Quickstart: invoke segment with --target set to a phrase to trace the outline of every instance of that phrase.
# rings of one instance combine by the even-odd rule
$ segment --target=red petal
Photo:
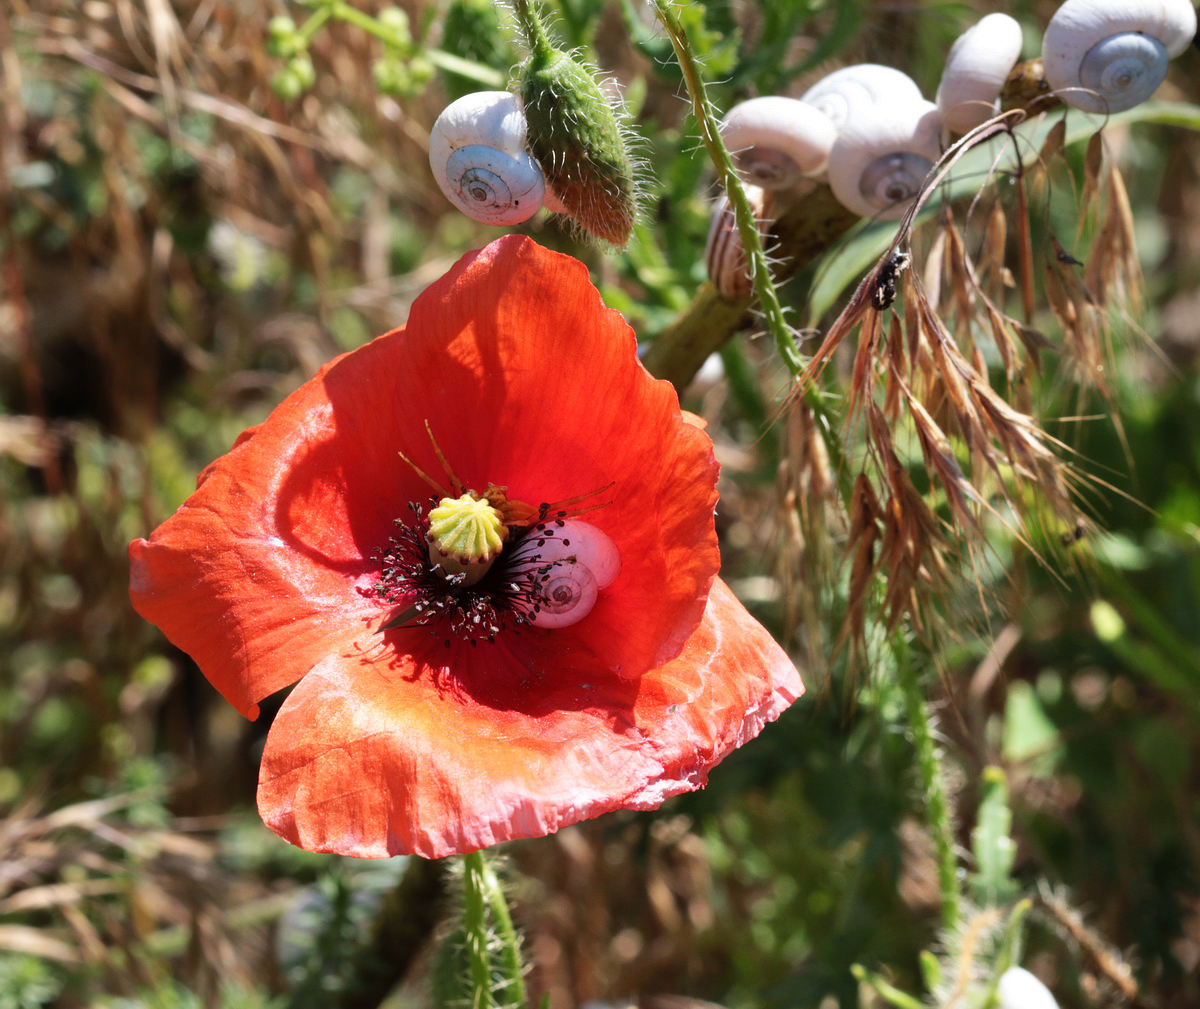
[[[530,668],[506,646],[443,649],[430,639],[407,654],[329,658],[304,678],[285,703],[269,733],[260,779],[259,810],[268,825],[286,839],[309,850],[373,857],[413,852],[430,858],[477,849],[504,840],[545,835],[571,823],[618,808],[654,808],[669,796],[704,785],[709,768],[779,715],[803,690],[798,674],[782,650],[718,579],[714,584],[703,618],[677,658],[633,681],[605,673],[583,682],[552,669]]]
[[[610,534],[622,552],[623,570],[586,621],[563,631],[528,631],[523,640],[527,664],[633,677],[677,654],[698,622],[718,563],[713,517],[716,467],[708,437],[683,419],[670,384],[652,379],[636,360],[634,336],[618,314],[605,308],[580,262],[542,249],[524,237],[510,236],[465,259],[416,301],[408,325],[332,362],[204,472],[195,494],[149,538],[131,543],[131,596],[136,609],[191,655],[218,689],[247,716],[256,716],[256,701],[293,682],[325,658],[367,652],[380,643],[367,629],[388,608],[370,593],[380,565],[371,559],[393,531],[392,519],[407,517],[407,502],[428,498],[430,490],[397,455],[401,451],[437,479],[443,474],[426,432],[427,423],[456,473],[468,486],[507,485],[510,497],[534,503],[566,499],[614,482],[609,506],[589,513],[587,519]]]
[[[652,379],[636,359],[636,339],[619,314],[606,308],[578,260],[548,252],[522,236],[509,236],[466,258],[415,303],[408,326],[407,363],[396,390],[412,413],[427,419],[460,479],[479,491],[489,482],[507,486],[509,497],[534,504],[564,500],[615,482],[599,499],[613,502],[585,517],[612,537],[621,551],[623,571],[588,619],[570,632],[583,650],[604,656],[609,667],[631,677],[675,654],[698,621],[719,562],[714,524],[716,466],[710,439],[683,419],[671,384]],[[427,442],[412,444],[412,458],[432,473],[437,464]],[[441,388],[426,377],[447,371],[447,357],[457,367],[453,382]]]

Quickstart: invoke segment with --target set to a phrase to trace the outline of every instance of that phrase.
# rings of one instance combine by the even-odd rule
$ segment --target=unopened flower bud
[[[624,246],[631,235],[635,212],[633,167],[611,98],[603,93],[592,73],[569,54],[551,45],[534,13],[525,3],[517,6],[532,52],[519,71],[519,85],[527,122],[527,146],[566,215],[582,229],[614,245]]]
[[[305,43],[293,19],[285,15],[280,15],[271,18],[268,24],[267,51],[273,58],[288,59],[304,51]]]
[[[409,18],[405,11],[396,7],[388,7],[381,10],[377,17],[378,22],[392,33],[393,37],[392,44],[402,46],[411,43],[411,36]]]
[[[380,93],[395,96],[405,97],[411,94],[413,82],[407,67],[397,59],[385,56],[374,63],[372,69],[375,86]]]

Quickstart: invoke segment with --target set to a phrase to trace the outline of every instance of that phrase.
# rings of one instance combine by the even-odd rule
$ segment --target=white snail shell
[[[885,104],[861,110],[854,119],[844,124],[831,152],[828,169],[830,185],[836,198],[849,209],[865,217],[896,219],[902,216],[940,154],[941,119],[936,106],[932,102],[922,101]]]
[[[728,299],[749,296],[753,285],[744,248],[734,215],[726,197],[723,193],[713,206],[705,253],[708,277],[719,293]],[[761,239],[766,239],[770,221],[765,215],[766,192],[759,186],[745,185],[745,192],[754,211]]]
[[[543,601],[530,619],[535,626],[548,629],[561,628],[579,622],[591,612],[597,601],[599,591],[611,585],[621,571],[621,558],[617,547],[608,535],[589,523],[576,519],[564,519],[561,526],[556,523],[547,528],[550,533],[543,545],[529,548],[526,570],[535,574]],[[514,559],[518,568],[523,562],[519,557]]]
[[[801,101],[814,106],[824,113],[839,129],[862,111],[883,102],[904,103],[921,100],[922,96],[918,85],[907,75],[896,69],[877,64],[857,64],[832,72],[808,89],[801,97]]]
[[[545,183],[541,170],[525,149],[526,121],[520,99],[509,92],[491,91],[468,94],[447,106],[435,123],[430,135],[429,158],[434,177],[446,197],[468,216],[484,223],[503,226],[519,224],[530,219],[544,203]]]
[[[1041,981],[1033,974],[1021,967],[1011,967],[1001,975],[997,989],[999,1009],[1059,1009],[1058,1004],[1051,993]]]
[[[1043,38],[1043,58],[1046,81],[1066,104],[1092,113],[1110,113],[1129,109],[1150,97],[1165,77],[1168,60],[1182,53],[1197,31],[1196,13],[1190,0],[1068,0],[1053,15]]]
[[[795,99],[778,96],[764,96],[741,102],[730,109],[720,124],[720,133],[736,164],[749,181],[764,188],[779,189],[792,185],[800,176],[820,173],[824,168],[837,131],[832,121],[817,108]]]
[[[962,134],[968,132],[994,116],[998,110],[998,99],[1004,83],[1020,56],[1022,41],[1021,25],[1007,14],[994,13],[986,16],[957,39],[949,53],[935,100],[941,112],[944,125],[952,132]]]

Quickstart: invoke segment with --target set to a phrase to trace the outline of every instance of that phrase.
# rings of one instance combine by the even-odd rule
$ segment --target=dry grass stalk
[[[820,626],[822,596],[821,589],[834,569],[832,543],[840,516],[837,477],[832,468],[826,437],[810,407],[800,398],[794,400],[784,419],[786,443],[777,478],[781,544],[777,574],[783,589],[785,633],[790,636],[796,627],[813,628]],[[812,635],[804,643],[811,649],[807,668],[821,668],[824,663],[819,636]]]
[[[0,915],[22,914],[39,924],[0,925],[0,950],[28,953],[71,966],[89,965],[96,973],[98,990],[126,995],[161,984],[163,962],[146,954],[177,952],[182,976],[196,992],[216,994],[228,979],[248,986],[262,973],[265,944],[232,925],[227,910],[271,896],[260,884],[234,878],[218,867],[214,842],[165,827],[138,827],[125,815],[130,807],[155,799],[151,793],[139,792],[69,805],[43,815],[27,803],[0,821],[0,846],[6,854],[0,881]],[[113,949],[122,950],[124,957],[113,957]],[[272,905],[275,916],[283,908]]]
[[[962,560],[989,551],[985,515],[1002,522],[1025,546],[1060,540],[1034,535],[1047,525],[1070,530],[1079,528],[1081,478],[1071,466],[1069,447],[1047,432],[1030,407],[1033,384],[1050,343],[1031,323],[1035,310],[1034,261],[1029,194],[1048,200],[1051,167],[1064,159],[1065,127],[1052,127],[1033,166],[1017,172],[1015,209],[1007,211],[997,198],[984,214],[976,259],[951,212],[941,214],[920,270],[908,270],[912,217],[904,223],[892,246],[863,279],[817,349],[792,394],[793,404],[821,376],[847,338],[857,335],[845,396],[846,431],[862,431],[868,451],[848,497],[849,607],[843,637],[862,640],[868,599],[877,578],[885,579],[883,611],[889,627],[905,616],[920,628],[928,622],[921,611],[945,593],[949,574]],[[1092,139],[1079,192],[1080,234],[1094,233],[1085,271],[1053,237],[1044,270],[1044,296],[1062,331],[1061,351],[1073,362],[1079,382],[1111,398],[1106,372],[1113,310],[1137,311],[1140,284],[1128,198],[1119,172],[1104,159],[1101,140]],[[931,484],[926,493],[917,492],[902,444],[912,436]],[[1015,286],[1027,321],[1015,320],[1005,309],[1006,295]],[[1006,395],[996,392],[989,375],[991,359],[1002,369]],[[902,285],[902,307],[893,308],[897,285]],[[1102,303],[1091,288],[1105,292]]]

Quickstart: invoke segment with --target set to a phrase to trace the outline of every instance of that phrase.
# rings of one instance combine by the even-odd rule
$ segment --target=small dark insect
[[[1084,264],[1079,260],[1072,256],[1060,247],[1056,252],[1057,258],[1061,263],[1074,266],[1083,266]]]
[[[1086,526],[1082,518],[1077,518],[1073,528],[1061,534],[1061,540],[1064,546],[1071,546],[1083,539],[1087,533]]]
[[[892,305],[897,295],[896,282],[899,276],[909,265],[911,261],[911,254],[903,252],[895,252],[886,261],[880,270],[872,296],[872,303],[877,310],[882,312]]]

